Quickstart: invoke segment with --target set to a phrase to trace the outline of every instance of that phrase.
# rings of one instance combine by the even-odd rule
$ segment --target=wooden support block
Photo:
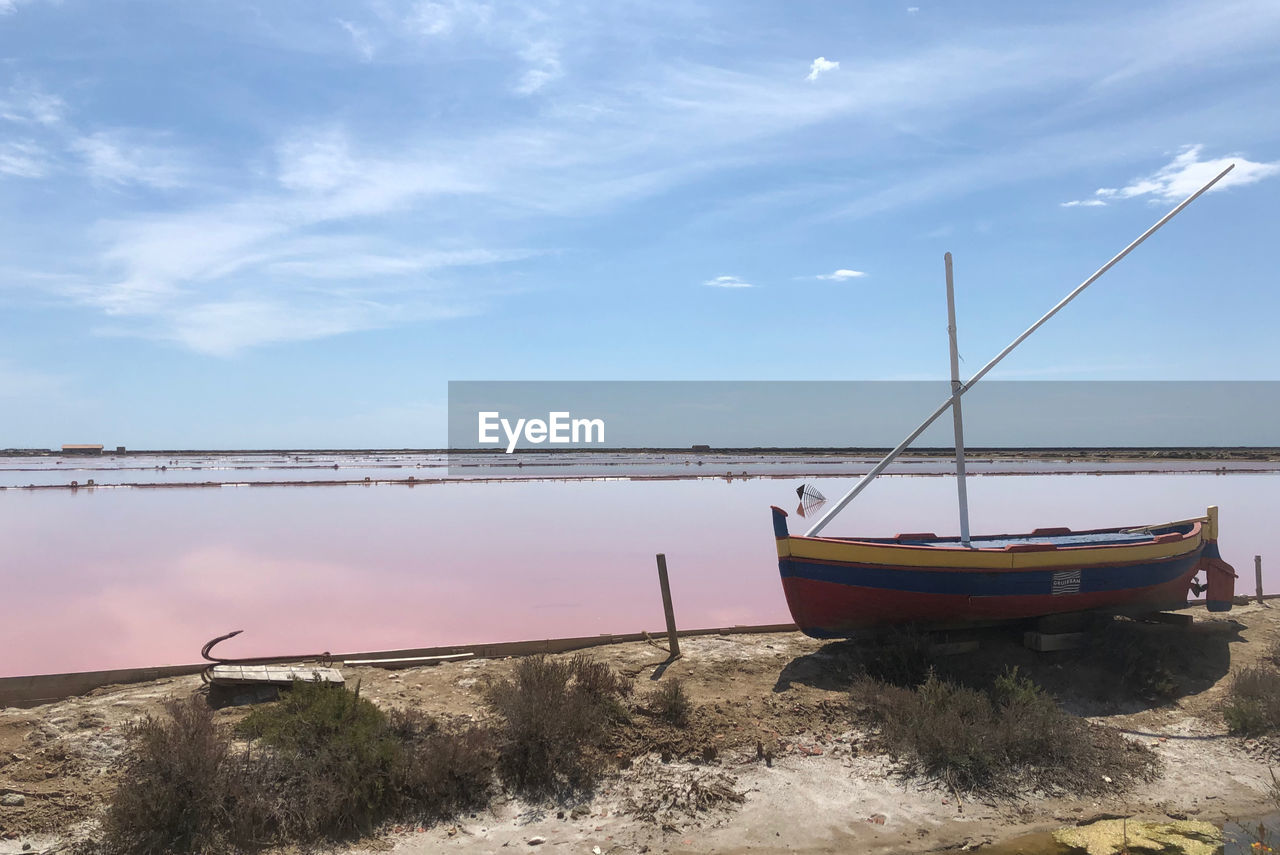
[[[1034,651],[1047,652],[1076,649],[1086,644],[1087,634],[1082,632],[1066,633],[1057,633],[1025,632],[1023,639],[1024,646]]]
[[[1101,620],[1109,619],[1104,615],[1088,612],[1073,612],[1067,613],[1048,615],[1037,618],[1034,625],[1037,632],[1048,634],[1077,633],[1093,627]]]

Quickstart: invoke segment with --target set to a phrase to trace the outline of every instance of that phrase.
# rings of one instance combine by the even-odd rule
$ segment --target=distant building
[[[122,445],[120,446],[116,446],[115,450],[117,454],[121,454],[126,453],[126,447]]]
[[[61,448],[63,454],[99,455],[103,452],[104,446],[100,444],[63,444]]]
[[[711,447],[708,445],[703,445],[697,444],[692,446],[692,451],[695,453],[705,453],[711,451]]]

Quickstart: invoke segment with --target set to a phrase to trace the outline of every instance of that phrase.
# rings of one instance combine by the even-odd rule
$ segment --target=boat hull
[[[1135,536],[1119,529],[1080,533],[1003,536],[986,541],[1011,544],[993,548],[969,548],[933,535],[905,535],[892,541],[794,537],[786,531],[785,511],[773,509],[782,585],[794,620],[804,633],[819,638],[844,637],[873,628],[913,623],[935,626],[966,626],[1084,611],[1135,614],[1184,607],[1196,573],[1212,561],[1231,571],[1219,560],[1216,545],[1198,520]],[[1230,607],[1230,594],[1210,605],[1219,611]],[[1079,545],[1055,545],[1055,539],[1064,542],[1095,541]],[[1133,542],[1108,542],[1111,537]]]

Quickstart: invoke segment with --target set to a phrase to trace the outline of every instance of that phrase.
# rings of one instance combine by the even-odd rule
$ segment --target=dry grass
[[[591,788],[605,765],[601,749],[611,726],[629,717],[622,701],[630,692],[632,686],[608,667],[582,654],[566,661],[539,655],[522,659],[516,664],[512,678],[495,682],[486,689],[486,700],[501,721],[497,729],[499,775],[513,790],[534,797],[560,795]]]
[[[1280,729],[1280,673],[1271,667],[1254,666],[1244,668],[1234,674],[1222,712],[1230,731],[1234,734],[1244,736],[1255,736],[1272,733]]]
[[[151,853],[215,851],[224,847],[234,806],[227,801],[230,753],[228,741],[216,732],[209,709],[201,700],[171,700],[166,703],[166,718],[148,717],[132,727],[134,750],[123,772],[122,782],[104,820],[102,829],[103,851],[147,855]]]
[[[966,687],[929,674],[917,688],[906,688],[868,677],[855,684],[851,696],[856,716],[878,726],[882,748],[902,762],[906,773],[934,778],[957,790],[1011,794],[1024,791],[1091,793],[1154,776],[1157,761],[1151,750],[1128,741],[1115,732],[1088,723],[1061,710],[1051,697],[1014,669],[999,676],[985,690]]]
[[[234,742],[230,733],[218,731],[206,704],[199,698],[169,701],[164,718],[148,718],[135,727],[131,755],[104,822],[100,852],[136,855],[170,852],[219,852],[252,850],[283,843],[307,843],[349,837],[389,820],[430,821],[487,802],[495,759],[487,733],[476,729],[446,730],[427,717],[399,714],[389,717],[356,693],[320,684],[299,683],[277,703],[255,709],[241,724],[238,735],[249,738],[248,744]]]
[[[679,678],[671,678],[649,693],[647,706],[651,713],[672,726],[683,728],[687,726],[694,706],[685,689],[684,682]]]

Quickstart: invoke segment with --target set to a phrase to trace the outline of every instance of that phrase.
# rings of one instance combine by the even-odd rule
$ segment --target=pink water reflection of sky
[[[768,505],[794,508],[796,479],[735,481],[464,483],[419,486],[16,492],[0,493],[0,676],[195,662],[205,640],[237,628],[246,634],[219,649],[228,655],[358,651],[659,629],[663,625],[653,555],[668,554],[677,619],[684,628],[790,621],[778,580]],[[1146,523],[1197,515],[1211,502],[1222,506],[1222,549],[1251,591],[1253,554],[1263,554],[1269,588],[1280,589],[1280,537],[1273,522],[1280,503],[1280,475],[985,476],[969,479],[974,532],[1015,532],[1053,524],[1083,528]],[[956,531],[955,481],[936,477],[893,477],[880,479],[829,527],[828,534],[889,535],[908,530]],[[829,497],[850,485],[846,478],[815,481]]]

